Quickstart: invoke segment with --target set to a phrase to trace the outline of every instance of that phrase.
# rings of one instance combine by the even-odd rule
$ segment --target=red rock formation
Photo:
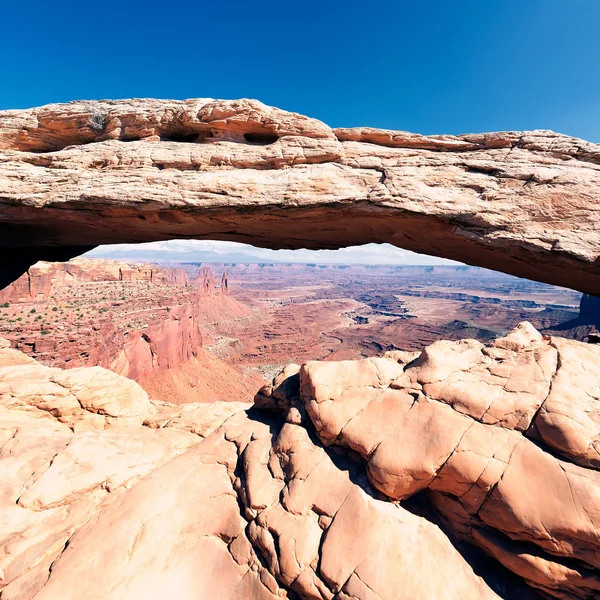
[[[201,267],[198,276],[199,288],[201,292],[208,295],[214,293],[214,275],[212,271],[209,267]]]
[[[205,339],[204,330],[224,313],[231,317],[244,308],[232,298],[215,294],[212,271],[204,269],[201,288],[190,287],[185,269],[169,269],[103,260],[80,259],[64,263],[40,263],[4,290],[11,303],[10,310],[19,315],[18,306],[25,306],[26,320],[15,321],[5,334],[11,338],[16,347],[52,366],[102,366],[141,383],[153,398],[181,402],[251,399],[261,379],[251,374],[243,375],[202,348],[211,338]],[[73,320],[84,314],[87,321]]]
[[[123,331],[116,328],[103,332],[105,337],[101,338],[89,357],[88,364],[98,364],[127,377],[138,380],[153,371],[171,369],[196,356],[203,343],[202,331],[197,307],[192,302],[164,308],[154,319],[149,321],[146,328],[136,331]]]
[[[0,291],[0,302],[18,302],[41,299],[42,300],[48,300],[51,294],[52,287],[55,283],[59,284],[63,282],[67,276],[67,271],[62,263],[51,263],[39,262],[32,266],[20,277],[15,281]]]
[[[70,372],[46,368],[12,350],[0,349],[0,370],[0,439],[6,441],[0,450],[1,569],[0,589],[4,599],[47,600],[170,597],[175,589],[178,599],[217,598],[225,600],[329,599],[438,600],[493,600],[498,597],[475,573],[438,527],[398,506],[375,497],[368,483],[357,482],[358,468],[327,453],[302,425],[262,416],[240,404],[184,405],[150,404],[137,384],[109,373],[115,382],[137,387],[143,424],[132,425],[123,405],[113,407],[111,419],[98,415],[102,389],[95,388],[95,404],[76,402],[93,383],[100,369],[77,369],[78,389]],[[26,386],[12,387],[33,376],[38,389],[46,394],[43,402]],[[63,388],[51,381],[58,376],[67,383]],[[79,422],[87,424],[85,433],[78,431]]]
[[[43,366],[0,342],[0,488],[1,590],[3,598],[25,600],[130,598],[167,593],[176,587],[181,600],[219,596],[225,599],[399,600],[527,598],[590,599],[598,598],[600,478],[591,456],[576,449],[584,441],[590,451],[598,437],[597,422],[584,431],[571,429],[581,412],[595,413],[598,376],[590,368],[578,395],[557,406],[552,393],[563,397],[570,380],[600,361],[600,348],[557,338],[545,339],[525,323],[507,336],[485,347],[474,340],[435,343],[419,355],[397,352],[381,358],[289,366],[257,395],[257,407],[236,403],[174,405],[152,402],[137,384],[97,367],[63,371]],[[496,577],[510,569],[543,597],[502,575],[498,596],[475,572],[443,531],[422,515],[429,505],[418,491],[426,490],[433,507],[452,533],[497,560]],[[569,419],[550,419],[554,447],[564,458],[549,453],[541,424],[548,415],[566,415]],[[408,495],[422,500],[411,504],[413,512],[406,510]]]
[[[228,281],[228,280],[226,272],[223,272],[221,280],[221,285],[220,290],[222,294],[229,294]]]
[[[42,300],[47,300],[51,295],[53,285],[59,285],[75,281],[79,282],[112,281],[143,281],[184,286],[189,285],[187,270],[180,268],[168,269],[134,263],[128,263],[98,259],[75,259],[66,263],[52,263],[40,262],[32,266],[18,279],[0,291],[0,302],[16,302]]]
[[[65,371],[43,366],[0,343],[0,584],[3,600],[50,600],[167,597],[176,589],[179,598],[354,600],[496,599],[440,527],[406,508],[432,509],[454,536],[476,547],[548,599],[598,598],[600,591],[599,346],[543,337],[527,324],[486,346],[474,340],[435,343],[418,355],[290,366],[257,396],[257,405],[276,410],[274,416],[236,406],[182,407],[152,402],[136,384],[98,368]],[[599,294],[598,146],[549,132],[427,137],[372,129],[334,130],[317,121],[248,101],[193,100],[80,103],[5,113],[0,133],[1,236],[3,248],[24,247],[15,269],[58,244],[69,255],[85,244],[158,239],[180,236],[254,240],[271,247],[318,247],[384,241]],[[193,339],[194,318],[179,308],[130,349],[137,366],[153,362],[178,360],[187,346],[170,348],[175,329]],[[44,294],[47,277],[17,286],[18,294]],[[504,593],[507,598],[525,597],[521,588]]]

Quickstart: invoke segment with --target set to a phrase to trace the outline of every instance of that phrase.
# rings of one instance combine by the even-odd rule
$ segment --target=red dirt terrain
[[[290,361],[299,363],[313,359],[338,360],[375,356],[386,350],[419,350],[436,340],[470,338],[486,341],[504,334],[522,320],[528,320],[544,332],[571,322],[579,316],[580,292],[529,281],[474,267],[458,266],[399,266],[264,264],[221,264],[211,265],[216,271],[227,271],[234,296],[260,313],[260,318],[239,318],[215,323],[216,343],[210,348],[230,363],[260,368],[265,374],[271,374]],[[594,326],[587,325],[578,331],[562,330],[560,335],[582,339]],[[185,265],[191,272],[198,271],[199,263]]]
[[[439,339],[475,338],[485,342],[501,335],[525,319],[543,331],[581,339],[594,328],[579,319],[580,293],[472,267],[454,266],[425,267],[397,266],[269,264],[186,264],[161,266],[93,259],[78,259],[64,263],[39,263],[1,293],[0,334],[11,340],[13,346],[46,364],[63,368],[100,365],[139,382],[153,398],[174,402],[229,400],[250,400],[259,387],[290,362],[300,363],[315,359],[336,360],[376,356],[387,350],[418,350]],[[224,273],[216,286],[212,271]]]

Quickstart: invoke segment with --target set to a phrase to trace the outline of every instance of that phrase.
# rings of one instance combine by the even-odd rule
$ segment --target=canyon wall
[[[250,399],[260,381],[229,366],[203,347],[212,341],[207,329],[221,315],[245,314],[249,310],[227,294],[225,287],[215,287],[211,269],[203,269],[191,284],[186,269],[94,259],[76,259],[65,263],[37,263],[18,279],[0,292],[1,307],[0,327],[16,348],[48,365],[62,367],[102,366],[140,383],[153,397],[178,402]]]
[[[137,381],[155,370],[167,370],[178,366],[197,355],[203,344],[202,328],[197,303],[188,302],[156,311],[154,317],[143,329],[124,331],[113,322],[107,322],[105,326],[98,330],[94,346],[87,359],[86,365],[99,365]]]
[[[0,302],[46,301],[50,298],[53,285],[63,285],[67,283],[83,282],[117,281],[143,281],[184,286],[189,285],[187,270],[179,268],[159,268],[151,265],[98,259],[75,259],[65,263],[56,263],[40,262],[33,265],[20,277],[0,291]]]

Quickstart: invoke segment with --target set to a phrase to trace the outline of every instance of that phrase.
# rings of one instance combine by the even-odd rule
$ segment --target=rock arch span
[[[87,586],[84,597],[167,595],[183,580],[189,597],[265,598],[496,598],[438,527],[396,502],[422,491],[455,536],[479,548],[549,598],[597,598],[600,587],[600,434],[597,366],[600,346],[542,336],[526,323],[486,346],[472,340],[434,343],[417,358],[401,351],[373,359],[289,365],[257,394],[256,404],[156,405],[132,382],[98,368],[61,370],[43,366],[0,341],[0,438],[4,439],[6,523],[1,597],[65,599]],[[332,247],[380,240],[598,294],[598,146],[548,132],[425,137],[370,129],[332,130],[319,122],[249,101],[192,100],[184,102],[140,100],[60,105],[0,113],[0,244],[5,280],[39,258],[62,260],[97,244],[188,237],[245,240],[271,247]],[[540,597],[506,589],[502,580],[503,597]],[[585,300],[581,312],[594,311],[594,301]],[[347,448],[367,466],[348,461]],[[108,427],[126,427],[127,436]]]
[[[600,145],[547,131],[428,136],[368,128],[332,129],[318,120],[267,106],[255,100],[228,101],[205,99],[180,101],[142,99],[55,104],[33,109],[0,111],[0,246],[4,286],[38,259],[63,260],[100,244],[187,238],[244,241],[270,248],[334,248],[370,242],[388,242],[409,250],[439,256],[600,295]]]

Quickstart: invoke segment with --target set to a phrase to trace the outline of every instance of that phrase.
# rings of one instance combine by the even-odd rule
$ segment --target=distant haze
[[[244,243],[203,240],[172,240],[139,244],[120,244],[101,246],[89,252],[84,256],[100,258],[139,261],[210,262],[245,263],[299,263],[338,264],[380,264],[403,265],[451,265],[462,264],[450,260],[419,254],[398,248],[389,244],[369,244],[333,250],[274,250],[259,248]]]

